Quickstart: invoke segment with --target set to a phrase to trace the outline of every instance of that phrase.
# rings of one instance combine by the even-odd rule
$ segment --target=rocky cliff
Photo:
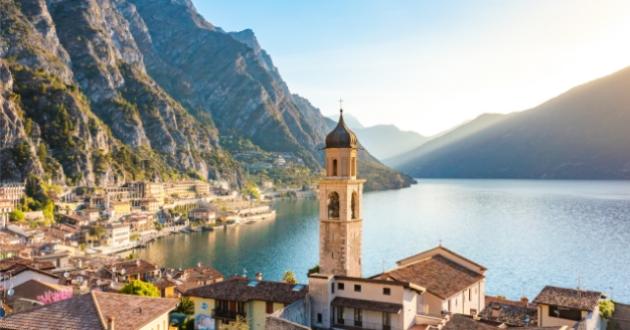
[[[321,156],[319,151],[328,125],[321,113],[306,100],[292,94],[268,55],[260,46],[251,29],[229,34],[204,20],[188,0],[0,0],[0,78],[2,85],[0,92],[0,156],[3,161],[0,175],[2,180],[22,180],[29,172],[60,183],[83,184],[105,184],[140,178],[165,179],[185,176],[224,179],[236,184],[241,179],[241,166],[230,154],[235,151],[222,147],[221,139],[245,139],[266,152],[290,155],[315,174],[320,168]],[[380,188],[398,188],[410,182],[367,155],[362,159],[390,182]]]

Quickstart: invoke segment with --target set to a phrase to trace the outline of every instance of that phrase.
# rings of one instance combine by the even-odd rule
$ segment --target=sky
[[[228,31],[238,31],[248,28],[254,31],[262,47],[269,53],[291,91],[307,98],[326,115],[336,115],[342,98],[344,110],[358,118],[364,125],[389,124],[431,136],[488,112],[505,113],[529,109],[575,86],[616,71],[630,65],[630,1],[536,0],[484,1],[364,0],[242,0],[192,0],[198,10],[209,22]]]

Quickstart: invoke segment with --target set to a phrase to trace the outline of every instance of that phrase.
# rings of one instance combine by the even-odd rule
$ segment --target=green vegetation
[[[24,212],[18,209],[11,211],[9,215],[10,221],[15,222],[22,222],[26,219],[25,218]]]
[[[180,298],[180,301],[178,305],[174,311],[177,312],[182,313],[186,315],[193,315],[194,313],[194,302],[188,297],[184,296]]]
[[[155,297],[159,297],[160,293],[159,289],[151,283],[146,282],[139,280],[134,280],[124,286],[120,291],[122,293],[136,295],[140,296]]]
[[[608,319],[613,315],[615,308],[614,302],[609,299],[607,300],[600,301],[599,306],[600,313],[601,317],[605,319]]]
[[[297,280],[294,272],[292,271],[286,271],[283,276],[283,282],[290,284],[297,284]]]
[[[312,274],[319,273],[320,269],[320,267],[321,266],[317,265],[313,267],[308,270],[307,275],[310,276]]]
[[[251,181],[247,181],[244,186],[242,190],[242,194],[245,196],[255,200],[259,200],[261,196],[260,195],[260,191],[256,184]]]

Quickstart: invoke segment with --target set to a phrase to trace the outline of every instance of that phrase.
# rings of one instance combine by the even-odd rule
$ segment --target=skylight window
[[[250,280],[252,281],[249,281],[247,285],[250,287],[256,287],[258,285],[259,281],[254,280]]]

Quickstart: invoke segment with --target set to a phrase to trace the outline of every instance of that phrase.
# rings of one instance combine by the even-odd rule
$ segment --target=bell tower
[[[343,110],[341,110],[338,125],[326,136],[325,157],[326,176],[319,181],[320,222],[320,260],[319,265],[321,274],[361,277],[361,252],[362,230],[361,205],[364,180],[357,179],[357,161],[358,141],[356,136],[345,124],[343,117]]]

